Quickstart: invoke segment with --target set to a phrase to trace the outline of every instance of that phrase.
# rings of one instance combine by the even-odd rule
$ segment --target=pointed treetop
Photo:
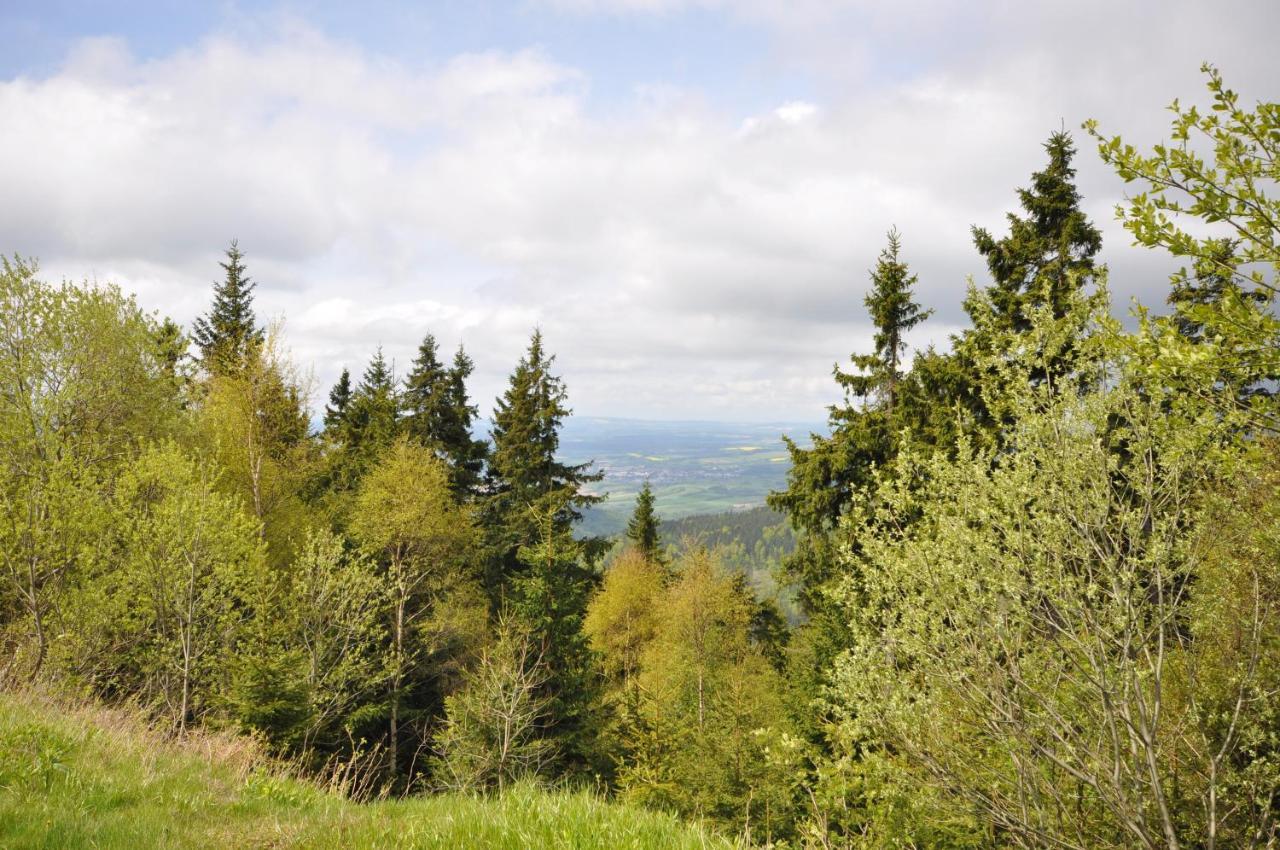
[[[659,521],[655,513],[655,499],[650,482],[646,480],[637,496],[635,509],[626,529],[626,537],[632,541],[638,551],[649,561],[656,563],[661,561],[661,547],[658,526]]]
[[[237,371],[246,361],[253,347],[261,344],[264,337],[263,329],[257,326],[253,306],[253,291],[257,286],[246,274],[242,253],[235,239],[226,252],[227,261],[220,264],[224,272],[224,279],[215,285],[213,304],[208,315],[197,319],[194,325],[193,337],[200,348],[203,364],[211,372]]]
[[[865,355],[854,355],[851,360],[859,370],[859,374],[846,374],[836,370],[837,379],[853,396],[867,397],[879,392],[891,409],[895,400],[897,386],[902,377],[901,361],[906,350],[905,333],[932,315],[932,310],[925,310],[913,300],[913,290],[918,278],[901,258],[901,236],[896,228],[891,228],[887,235],[888,245],[882,250],[875,268],[869,272],[873,286],[863,301],[876,329],[874,337],[874,353]]]
[[[349,370],[344,367],[338,380],[332,389],[329,396],[329,403],[326,407],[324,415],[324,423],[326,431],[332,431],[340,426],[344,419],[353,394]]]
[[[1048,304],[1059,319],[1066,313],[1071,295],[1086,284],[1096,273],[1093,257],[1101,250],[1101,234],[1080,208],[1081,197],[1074,183],[1075,171],[1070,164],[1076,150],[1069,134],[1059,130],[1043,145],[1050,159],[1044,170],[1033,173],[1031,187],[1018,190],[1019,202],[1026,216],[1009,213],[1009,234],[997,240],[983,228],[973,227],[974,244],[986,259],[993,282],[990,292],[993,306],[1002,323],[1019,333],[1029,330],[1028,308]]]
[[[473,369],[470,359],[460,347],[450,368],[445,368],[439,357],[439,348],[433,335],[427,334],[419,348],[419,353],[407,378],[401,400],[403,426],[407,435],[421,444],[432,449],[450,464],[455,495],[460,499],[473,495],[478,487],[486,448],[484,442],[473,439],[471,430],[479,409],[470,403],[465,384]]]
[[[391,368],[385,358],[380,344],[364,373],[363,373],[359,391],[365,394],[382,391],[391,392],[395,386]]]
[[[512,537],[524,543],[531,539],[530,519],[533,511],[554,504],[557,527],[565,530],[581,518],[581,508],[599,501],[601,497],[584,492],[584,484],[601,480],[601,473],[590,471],[591,463],[565,464],[558,458],[560,427],[571,412],[567,405],[567,393],[562,379],[549,372],[555,356],[545,356],[540,332],[534,331],[527,351],[511,374],[508,387],[496,401],[492,429],[492,451],[490,457],[491,508],[504,517]]]

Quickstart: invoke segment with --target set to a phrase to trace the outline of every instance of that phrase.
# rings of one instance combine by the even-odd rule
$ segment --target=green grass
[[[611,803],[589,794],[546,790],[524,784],[495,799],[445,795],[359,804],[292,777],[261,756],[250,740],[200,732],[178,743],[150,729],[127,713],[92,707],[69,708],[54,700],[30,694],[0,694],[0,848],[91,848],[139,850],[146,848],[545,848],[730,848],[729,843],[666,815]]]

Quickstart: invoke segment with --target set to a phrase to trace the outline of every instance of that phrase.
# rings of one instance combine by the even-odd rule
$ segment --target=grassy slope
[[[89,708],[68,709],[44,698],[0,693],[0,848],[194,848],[217,847],[323,848],[645,848],[729,848],[727,844],[667,816],[608,803],[584,794],[544,791],[524,785],[495,800],[452,795],[358,804],[271,770],[243,739],[201,733],[179,744],[167,739],[120,712]]]

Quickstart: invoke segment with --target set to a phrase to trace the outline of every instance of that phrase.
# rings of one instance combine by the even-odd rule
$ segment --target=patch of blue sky
[[[767,29],[718,10],[696,8],[655,14],[591,13],[567,12],[534,2],[444,2],[425,4],[374,0],[358,3],[312,0],[260,5],[139,0],[105,3],[88,0],[10,0],[0,7],[0,26],[8,43],[0,55],[0,77],[43,76],[56,70],[78,39],[107,36],[121,39],[137,60],[159,59],[217,33],[248,41],[274,38],[291,27],[304,26],[338,42],[354,44],[371,57],[387,57],[408,67],[433,67],[461,53],[541,49],[552,61],[581,71],[586,81],[580,92],[589,111],[626,109],[638,92],[654,87],[688,91],[735,118],[763,112],[787,101],[809,99],[816,85],[803,69],[780,59]]]

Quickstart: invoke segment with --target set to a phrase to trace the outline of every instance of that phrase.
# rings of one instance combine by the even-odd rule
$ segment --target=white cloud
[[[835,394],[828,370],[869,338],[861,304],[867,273],[892,223],[904,232],[906,254],[921,276],[920,298],[940,311],[918,342],[943,339],[959,322],[965,275],[983,271],[968,239],[971,222],[996,229],[1042,155],[1038,146],[1050,130],[1094,116],[1146,143],[1159,139],[1171,97],[1195,98],[1202,89],[1195,67],[1205,52],[1247,96],[1269,96],[1277,62],[1264,43],[1277,14],[1261,2],[1219,21],[1192,3],[1150,5],[1155,17],[1119,9],[1101,26],[1101,6],[1079,16],[994,3],[947,6],[807,2],[735,5],[731,11],[776,33],[777,61],[809,68],[824,83],[746,116],[717,106],[716,92],[688,91],[673,79],[646,80],[629,102],[599,114],[587,106],[592,76],[539,49],[463,54],[429,66],[401,63],[296,26],[256,42],[216,36],[159,59],[137,60],[120,41],[86,40],[51,76],[0,81],[0,131],[1,249],[37,254],[51,273],[114,279],[138,290],[143,301],[187,322],[205,308],[220,249],[235,235],[246,250],[264,314],[288,316],[287,333],[299,358],[314,363],[323,386],[346,364],[356,373],[380,343],[404,371],[422,334],[431,329],[446,347],[464,341],[479,363],[476,394],[484,405],[496,394],[534,324],[542,325],[580,411],[636,415],[817,419]],[[1165,268],[1159,257],[1129,250],[1109,211],[1122,190],[1079,135],[1081,184],[1096,221],[1105,226],[1116,291],[1160,298]],[[677,14],[677,0],[558,3],[591,12]],[[1179,42],[1190,26],[1198,41]]]

